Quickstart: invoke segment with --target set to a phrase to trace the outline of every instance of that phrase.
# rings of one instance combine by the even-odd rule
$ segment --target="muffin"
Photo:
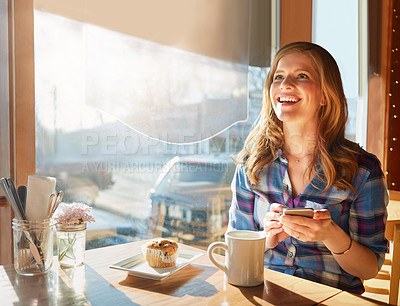
[[[178,244],[174,241],[167,239],[161,238],[157,238],[159,239],[154,239],[144,244],[142,248],[143,254],[147,262],[150,267],[157,268],[174,267],[176,264],[176,260],[178,256],[179,252],[179,248]]]

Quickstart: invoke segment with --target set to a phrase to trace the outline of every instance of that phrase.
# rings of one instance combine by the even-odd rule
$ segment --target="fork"
[[[19,250],[18,253],[16,263],[17,261],[17,269],[21,271],[23,273],[30,272],[32,263],[33,261],[32,255],[30,249],[25,248]]]

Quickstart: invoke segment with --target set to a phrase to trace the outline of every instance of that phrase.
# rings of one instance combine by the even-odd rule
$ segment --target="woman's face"
[[[317,72],[314,68],[310,59],[307,55],[300,53],[290,53],[280,59],[270,87],[270,97],[274,111],[279,119],[284,123],[295,122],[302,124],[316,124],[318,120],[318,109],[323,103],[320,82]]]

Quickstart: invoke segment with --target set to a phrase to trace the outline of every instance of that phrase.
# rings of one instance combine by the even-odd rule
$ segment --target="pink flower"
[[[58,224],[67,225],[77,224],[81,224],[85,222],[95,222],[95,219],[88,213],[91,211],[91,207],[87,205],[82,203],[78,203],[74,202],[70,204],[67,204],[62,202],[57,209],[53,216],[54,221]]]

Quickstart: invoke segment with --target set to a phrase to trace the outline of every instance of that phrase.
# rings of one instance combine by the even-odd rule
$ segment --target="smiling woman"
[[[387,213],[386,208],[388,201],[385,179],[377,158],[345,138],[345,127],[347,119],[347,104],[338,67],[333,57],[321,46],[306,42],[294,42],[283,47],[278,51],[265,82],[263,105],[259,122],[250,134],[237,158],[237,169],[232,183],[233,197],[230,212],[229,229],[265,231],[267,235],[266,241],[265,264],[268,268],[319,282],[348,291],[361,294],[365,290],[361,280],[374,277],[383,264],[387,245],[384,232]],[[314,210],[312,218],[282,214],[288,208],[310,208]]]
[[[289,124],[290,120],[298,122],[301,120],[303,125],[312,123],[316,125],[318,120],[317,113],[320,106],[324,104],[321,94],[320,85],[320,81],[317,72],[308,56],[300,53],[293,53],[286,56],[280,60],[276,71],[274,75],[270,90],[270,94],[273,108],[277,116],[280,120]],[[300,154],[303,152],[295,152]]]

